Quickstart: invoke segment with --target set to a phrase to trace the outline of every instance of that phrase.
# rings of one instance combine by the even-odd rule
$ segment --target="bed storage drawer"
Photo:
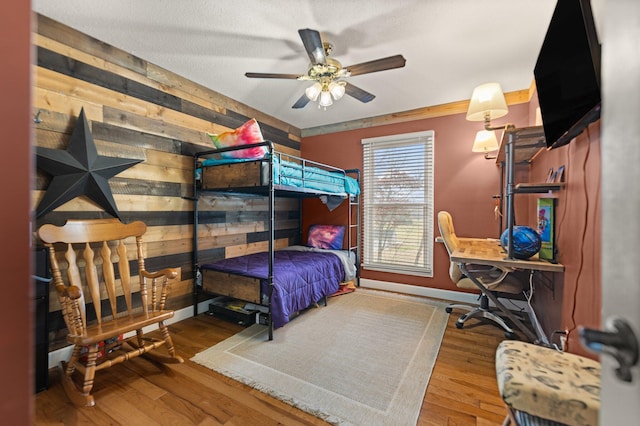
[[[247,188],[263,186],[269,183],[263,181],[262,166],[263,162],[257,161],[244,162],[220,165],[213,167],[203,167],[202,189],[211,190],[217,189],[226,190],[233,188]]]
[[[246,302],[223,296],[217,296],[209,305],[209,314],[244,326],[248,326],[254,324],[256,321],[256,314],[260,311],[245,309]]]
[[[202,270],[203,278],[203,289],[208,292],[220,295],[227,296],[237,299],[257,304],[261,304],[261,285],[259,279],[241,276],[228,273],[205,269]]]

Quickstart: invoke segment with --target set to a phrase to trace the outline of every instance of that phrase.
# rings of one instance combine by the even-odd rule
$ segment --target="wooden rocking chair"
[[[76,406],[93,406],[95,402],[91,392],[94,382],[95,372],[141,355],[163,363],[182,363],[183,359],[177,356],[165,321],[174,315],[173,311],[164,309],[169,288],[169,280],[177,277],[177,269],[167,268],[154,273],[145,270],[142,236],[146,230],[146,225],[140,221],[124,224],[116,219],[100,219],[96,220],[70,220],[64,226],[42,225],[38,231],[38,236],[49,250],[52,275],[65,323],[68,329],[67,341],[74,345],[69,362],[62,362],[64,390]],[[134,303],[132,296],[138,291],[131,277],[127,243],[137,249],[135,254],[131,254],[132,260],[137,258],[140,303]],[[152,339],[143,337],[143,327],[157,324],[164,339]],[[80,386],[75,384],[73,377],[76,370],[84,376]],[[165,344],[169,355],[149,352]],[[64,279],[60,264],[66,267],[67,284]],[[136,332],[133,336],[122,341],[122,336]],[[109,354],[109,343],[117,347]],[[103,297],[109,302],[103,307],[101,301]],[[77,256],[73,244],[79,245]],[[85,287],[89,297],[85,299]],[[114,266],[117,262],[118,267],[116,272]],[[84,270],[84,280],[80,275]]]

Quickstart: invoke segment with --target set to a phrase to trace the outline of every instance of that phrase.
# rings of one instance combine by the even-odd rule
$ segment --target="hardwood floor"
[[[97,373],[94,391],[96,407],[77,409],[68,400],[62,389],[58,369],[50,370],[50,388],[35,395],[35,424],[63,424],[67,425],[87,423],[99,425],[167,425],[326,425],[321,420],[246,386],[189,361],[193,355],[240,331],[243,327],[203,314],[169,326],[178,353],[186,360],[182,365],[159,366],[143,359],[138,358]],[[498,393],[495,375],[494,356],[497,345],[505,336],[495,325],[471,322],[461,330],[455,328],[455,321],[461,313],[454,311],[450,318],[420,413],[418,425],[475,425],[484,426],[501,424],[507,412]]]

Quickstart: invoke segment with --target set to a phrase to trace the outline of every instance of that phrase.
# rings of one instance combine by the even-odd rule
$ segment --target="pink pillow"
[[[345,226],[335,225],[311,225],[309,228],[309,232],[307,241],[307,245],[310,247],[326,249],[341,250],[342,248],[345,230]]]
[[[232,147],[263,142],[263,137],[261,133],[259,125],[255,118],[253,118],[234,130],[226,132],[217,135],[206,133],[212,140],[217,149],[221,148]],[[266,146],[230,151],[221,153],[222,158],[253,159],[263,158],[268,151]]]

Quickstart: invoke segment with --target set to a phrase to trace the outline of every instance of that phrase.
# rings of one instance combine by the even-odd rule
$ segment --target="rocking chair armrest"
[[[174,268],[166,268],[156,272],[150,272],[145,270],[141,271],[141,275],[145,277],[146,278],[153,279],[165,276],[169,279],[173,279],[177,277],[178,273],[178,269]]]
[[[68,287],[64,287],[60,286],[61,288],[57,287],[58,291],[62,290],[68,297],[74,300],[78,299],[82,296],[82,292],[80,288],[74,285]]]

